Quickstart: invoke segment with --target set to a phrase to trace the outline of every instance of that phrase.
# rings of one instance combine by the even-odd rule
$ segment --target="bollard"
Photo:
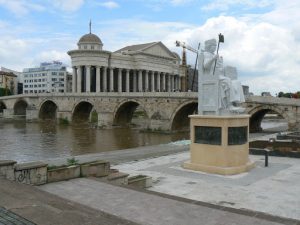
[[[268,149],[266,149],[264,150],[265,154],[265,167],[268,167],[268,158],[270,150]]]

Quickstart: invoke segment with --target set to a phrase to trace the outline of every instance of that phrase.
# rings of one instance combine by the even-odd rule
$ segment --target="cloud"
[[[10,1],[4,0],[0,0],[0,6],[1,6],[7,9],[13,13],[17,16],[23,16],[27,14],[31,11],[44,11],[45,9],[45,7],[41,5],[33,3],[29,2],[31,1],[19,0],[8,0]]]
[[[194,0],[170,0],[170,3],[173,5],[177,6],[178,5],[183,5],[191,2]]]
[[[72,12],[79,10],[84,3],[84,0],[51,0],[52,4],[57,8],[63,11]]]
[[[242,6],[248,8],[261,8],[269,6],[273,4],[273,1],[269,0],[214,0],[207,4],[201,7],[202,10],[217,10],[226,11],[230,9],[231,7],[236,6]]]
[[[168,7],[172,6],[175,7],[179,7],[187,4],[193,2],[195,2],[195,0],[139,0],[137,1],[142,2],[148,7],[149,7],[155,11],[161,11],[164,7]]]
[[[35,65],[39,65],[40,62],[49,62],[55,60],[57,60],[63,62],[69,66],[71,66],[71,61],[69,56],[66,51],[52,50],[48,50],[50,51],[43,51],[37,54],[34,58],[34,60],[33,60]]]
[[[106,1],[108,2],[99,3],[100,6],[110,9],[118,8],[119,6],[119,4],[113,1]]]
[[[99,22],[97,24],[101,29],[95,31],[98,33],[104,44],[104,48],[111,50],[116,50],[125,46],[126,45],[139,44],[137,43],[150,42],[164,40],[168,36],[172,34],[179,34],[184,31],[190,28],[195,27],[189,24],[177,22],[154,22],[146,21],[138,19],[126,19],[122,20],[115,20]]]
[[[210,19],[203,25],[193,30],[182,37],[189,43],[195,46],[199,41],[203,44],[204,40],[214,37],[220,32],[225,35],[225,43],[220,45],[220,53],[224,58],[224,63],[228,65],[232,65],[237,67],[239,72],[240,78],[244,83],[250,86],[250,90],[258,94],[264,91],[269,91],[274,94],[280,91],[296,91],[300,88],[295,84],[300,82],[300,78],[298,74],[300,67],[299,61],[300,55],[300,44],[296,39],[292,32],[288,28],[262,21],[257,23],[251,23],[248,18],[244,20],[240,18],[222,16]]]
[[[116,50],[127,45],[157,41],[162,41],[167,47],[181,55],[182,48],[175,48],[175,40],[184,41],[195,49],[200,41],[203,46],[204,41],[213,37],[217,38],[218,33],[222,32],[225,36],[225,43],[220,45],[220,53],[224,58],[225,65],[236,66],[243,84],[250,86],[250,91],[259,94],[264,91],[269,91],[274,94],[280,91],[296,91],[300,89],[297,85],[300,83],[300,77],[297,72],[300,71],[300,37],[297,33],[297,24],[285,26],[279,22],[272,22],[272,17],[283,10],[276,9],[273,13],[262,14],[259,19],[257,15],[251,15],[243,17],[219,16],[208,19],[205,23],[199,26],[184,23],[172,22],[152,22],[135,19],[127,20],[117,20],[102,22],[99,24],[102,29],[97,31],[104,44],[104,48],[108,50]],[[284,21],[286,19],[292,24],[299,18],[295,15],[294,20],[290,18],[288,9],[281,17]],[[190,64],[194,64],[195,57],[193,53],[188,53],[188,60]]]

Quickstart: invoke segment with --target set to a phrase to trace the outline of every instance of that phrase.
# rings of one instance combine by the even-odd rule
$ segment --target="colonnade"
[[[181,82],[179,74],[174,74],[162,72],[145,70],[141,70],[127,69],[107,67],[95,66],[78,66],[73,68],[72,91],[73,93],[92,92],[164,92],[181,91]]]

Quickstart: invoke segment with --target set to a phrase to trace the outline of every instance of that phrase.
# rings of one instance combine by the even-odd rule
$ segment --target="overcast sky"
[[[71,67],[70,59],[66,52],[77,47],[77,43],[80,37],[89,32],[89,21],[92,20],[92,32],[99,36],[104,44],[104,50],[114,51],[127,45],[158,41],[162,41],[167,47],[181,55],[181,49],[175,47],[175,40],[183,41],[196,48],[199,41],[202,45],[204,40],[217,37],[220,32],[225,35],[225,43],[221,44],[219,54],[223,56],[225,65],[237,66],[240,79],[244,85],[249,85],[252,92],[259,94],[263,91],[268,91],[274,94],[280,91],[289,92],[300,91],[300,0],[167,0],[116,0],[112,1],[100,0],[0,0],[0,66],[20,71],[27,67],[38,66],[41,61],[61,60]],[[187,61],[194,65],[194,56],[189,52]]]

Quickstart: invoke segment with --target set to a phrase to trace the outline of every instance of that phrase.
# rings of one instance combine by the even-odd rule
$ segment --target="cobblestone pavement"
[[[12,212],[1,207],[0,208],[0,225],[35,225],[35,224],[27,220]]]

